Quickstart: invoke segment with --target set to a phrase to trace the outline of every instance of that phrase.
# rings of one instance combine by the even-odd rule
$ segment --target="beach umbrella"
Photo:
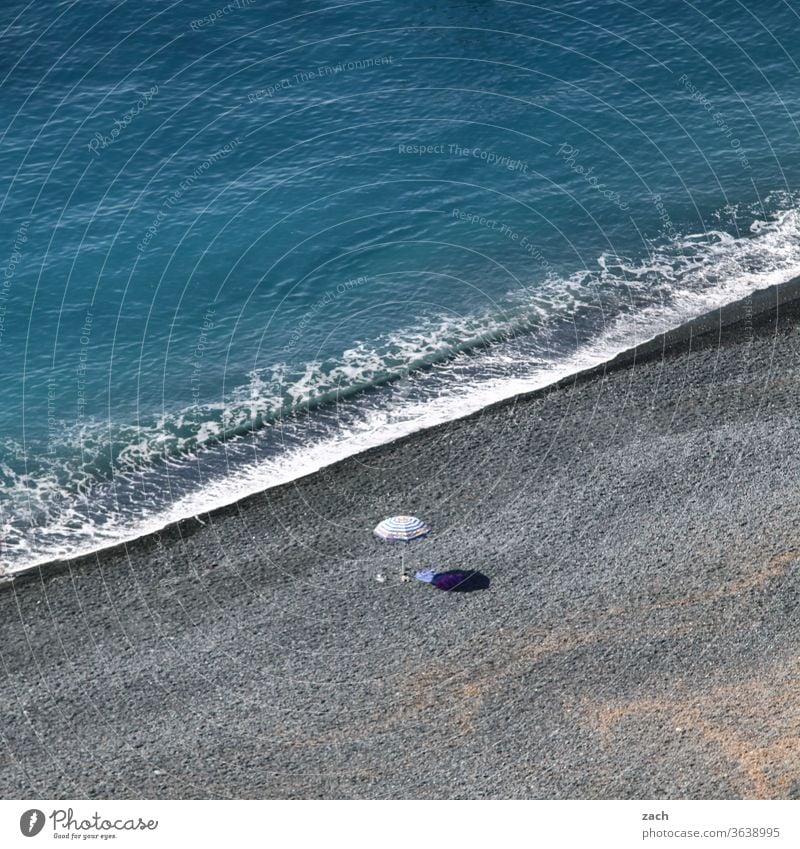
[[[408,542],[426,536],[431,532],[429,526],[417,517],[409,516],[395,516],[382,521],[373,529],[373,534],[383,541],[398,542]]]
[[[380,522],[373,530],[373,535],[384,542],[401,543],[408,543],[414,540],[426,537],[430,532],[430,527],[420,519],[413,516],[401,515],[388,518]],[[404,551],[401,560],[402,575],[405,579],[404,557]]]

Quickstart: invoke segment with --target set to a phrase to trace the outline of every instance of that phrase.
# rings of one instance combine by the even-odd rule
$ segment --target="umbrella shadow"
[[[491,581],[488,576],[479,571],[450,570],[448,571],[437,573],[437,580],[441,577],[445,578],[446,584],[453,584],[450,586],[446,586],[447,591],[463,593],[472,592],[489,589]]]

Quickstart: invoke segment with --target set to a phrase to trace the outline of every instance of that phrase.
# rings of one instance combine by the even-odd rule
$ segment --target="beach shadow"
[[[491,581],[489,577],[479,571],[452,570],[443,572],[437,574],[437,578],[440,576],[446,576],[452,585],[447,587],[447,591],[465,593],[489,589]]]

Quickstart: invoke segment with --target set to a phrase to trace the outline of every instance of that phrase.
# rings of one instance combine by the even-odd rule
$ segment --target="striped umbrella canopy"
[[[409,542],[415,539],[427,536],[430,532],[430,527],[417,517],[402,515],[385,519],[374,528],[373,534],[381,540],[391,542]]]

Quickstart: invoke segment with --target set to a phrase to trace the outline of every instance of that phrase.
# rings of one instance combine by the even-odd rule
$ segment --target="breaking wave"
[[[767,216],[753,209],[728,208],[718,213],[719,228],[685,236],[673,231],[669,238],[646,244],[641,258],[602,254],[594,267],[515,290],[485,313],[459,318],[433,318],[404,332],[355,343],[334,359],[307,362],[301,369],[284,362],[250,373],[249,381],[216,403],[195,405],[134,424],[85,422],[80,428],[64,431],[54,452],[30,458],[21,446],[6,439],[0,462],[0,491],[4,504],[2,516],[3,567],[8,573],[59,558],[79,555],[146,534],[177,520],[203,513],[393,439],[470,413],[499,400],[539,388],[611,358],[626,349],[757,290],[800,276],[800,210],[786,194],[770,198],[775,212]]]

